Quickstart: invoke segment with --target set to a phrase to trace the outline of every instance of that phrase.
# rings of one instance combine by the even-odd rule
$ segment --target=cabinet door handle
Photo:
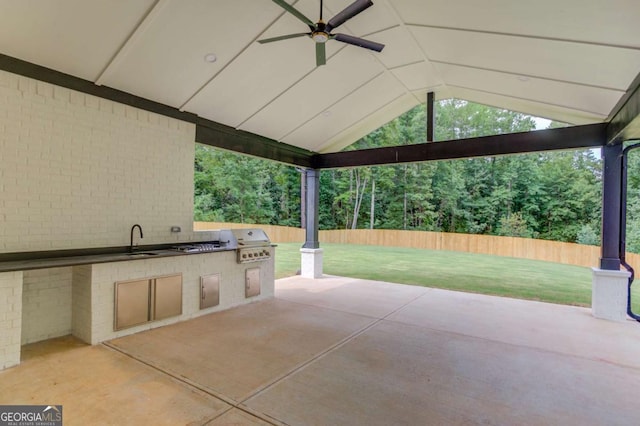
[[[204,300],[206,297],[205,287],[203,286],[201,286],[201,298]]]

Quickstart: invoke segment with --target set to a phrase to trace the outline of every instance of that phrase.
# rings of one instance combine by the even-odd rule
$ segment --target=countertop
[[[185,256],[234,250],[236,248],[222,248],[205,252],[193,252],[187,253],[172,249],[170,245],[158,245],[154,246],[141,246],[131,254],[128,247],[112,247],[49,251],[9,253],[0,254],[0,272],[6,272],[53,268],[81,265],[139,260],[181,256]]]

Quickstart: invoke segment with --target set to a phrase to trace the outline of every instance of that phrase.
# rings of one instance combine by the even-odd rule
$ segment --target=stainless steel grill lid
[[[270,239],[265,232],[261,229],[253,228],[255,229],[233,229],[231,230],[237,241],[239,247],[262,247],[271,245]]]

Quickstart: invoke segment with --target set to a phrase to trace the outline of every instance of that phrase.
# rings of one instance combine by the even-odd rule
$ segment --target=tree
[[[521,237],[530,238],[532,233],[528,227],[526,221],[519,212],[517,213],[510,214],[507,216],[503,216],[500,220],[497,234],[503,236]]]
[[[320,171],[319,229],[381,228],[527,236],[564,241],[593,242],[600,229],[601,162],[590,149],[456,160]],[[195,168],[195,220],[206,220],[249,222],[297,226],[300,222],[300,173],[292,167],[197,145]],[[529,131],[536,127],[534,120],[526,115],[454,99],[441,101],[436,106],[436,140],[477,137],[502,133]],[[420,105],[361,139],[345,150],[425,143],[425,107]],[[628,244],[630,249],[640,251],[640,156],[631,156],[630,168],[639,172],[630,172],[629,187]],[[561,127],[561,123],[552,122],[550,127]]]
[[[545,239],[561,241],[576,241],[578,232],[584,223],[599,223],[600,212],[601,172],[600,162],[594,156],[591,150],[583,150],[542,154],[541,173],[542,193],[540,197],[541,210],[540,215],[540,236]]]
[[[640,253],[640,150],[633,150],[629,152],[627,162],[627,202],[626,229],[626,250],[635,253]],[[634,142],[629,142],[627,146],[632,144]]]
[[[299,176],[293,167],[286,166],[267,161],[227,152],[197,144],[195,156],[194,197],[194,220],[223,221],[246,223],[287,224],[299,224],[300,219],[299,204]]]
[[[576,241],[578,244],[591,245],[600,245],[600,238],[598,234],[597,234],[592,226],[588,224],[584,224],[578,232]]]
[[[352,191],[354,191],[352,199],[354,200],[353,213],[353,217],[351,223],[351,229],[357,229],[358,218],[359,218],[361,208],[370,176],[370,172],[369,168],[358,168],[354,169],[351,169],[352,181]]]

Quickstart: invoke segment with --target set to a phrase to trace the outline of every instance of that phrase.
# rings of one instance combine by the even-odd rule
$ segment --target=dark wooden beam
[[[342,152],[316,155],[313,159],[313,167],[319,169],[393,164],[439,160],[492,156],[510,154],[555,150],[601,147],[606,144],[606,123],[510,134],[428,143]]]
[[[607,128],[607,139],[608,143],[613,144],[619,143],[628,140],[640,140],[640,73],[638,75],[621,101],[614,110],[615,112],[611,119]]]
[[[602,140],[611,141],[612,137],[606,138],[604,124],[487,137],[434,143],[315,155],[309,151],[251,133],[242,131],[181,111],[176,108],[105,86],[99,86],[90,81],[5,55],[0,54],[0,69],[6,71],[53,84],[159,114],[196,124],[196,142],[232,151],[307,168],[331,168],[387,164],[509,154],[548,150],[603,146]],[[634,135],[640,135],[638,116],[640,109],[640,95],[637,83],[635,89],[618,111],[607,131],[608,135],[614,134],[616,138],[630,138]]]
[[[426,105],[426,141],[430,142],[434,141],[435,117],[435,112],[434,108],[435,100],[434,92],[427,92]]]
[[[9,72],[95,96],[183,121],[192,123],[196,125],[196,141],[205,144],[241,153],[251,155],[298,166],[309,167],[311,163],[311,152],[275,141],[271,139],[247,132],[242,131],[199,117],[195,114],[181,111],[176,108],[105,86],[99,86],[90,81],[5,55],[0,54],[0,69]]]
[[[196,124],[196,142],[223,149],[235,152],[271,160],[301,167],[310,168],[312,164],[312,152],[251,133],[242,131],[208,120],[199,118]]]
[[[197,115],[190,113],[180,111],[176,108],[140,97],[118,90],[105,86],[99,86],[90,81],[15,58],[5,55],[0,54],[0,69],[9,72],[52,84],[113,101],[148,111],[188,122],[195,123]]]

